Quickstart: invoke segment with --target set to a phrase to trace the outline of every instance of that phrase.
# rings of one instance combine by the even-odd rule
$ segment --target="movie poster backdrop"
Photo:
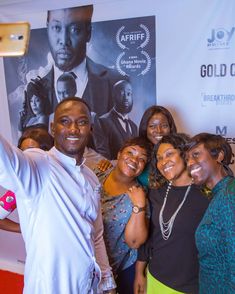
[[[130,80],[133,90],[133,107],[129,115],[130,119],[138,125],[144,110],[151,105],[156,104],[156,74],[155,51],[155,16],[142,17],[105,21],[97,22],[92,23],[92,30],[91,39],[87,46],[87,56],[93,61],[117,72],[119,76]],[[29,83],[33,81],[38,82],[50,72],[54,63],[48,44],[47,28],[31,29],[29,48],[28,52],[24,57],[8,58],[4,58],[4,66],[5,74],[13,142],[16,144],[26,125],[27,120],[27,126],[38,123],[49,124],[50,116],[47,111],[49,106],[40,104],[40,99],[34,101],[34,105],[38,110],[33,111],[32,107],[26,100],[26,89],[29,93],[30,87]],[[37,84],[37,95],[43,94],[43,85]],[[36,111],[43,112],[39,119],[36,119]],[[92,109],[93,112],[97,113],[97,109]],[[98,102],[102,106],[102,100]]]

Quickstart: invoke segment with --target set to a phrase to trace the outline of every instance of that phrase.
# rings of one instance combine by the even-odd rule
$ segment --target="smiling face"
[[[137,177],[143,170],[146,164],[148,159],[147,157],[147,153],[145,149],[137,145],[132,145],[134,146],[129,146],[124,148],[121,152],[118,153],[117,162],[117,167],[121,173],[128,177],[133,178]]]
[[[161,143],[157,151],[156,158],[157,156],[157,167],[160,172],[168,181],[172,181],[174,185],[187,185],[189,181],[189,177],[186,168],[185,163],[183,159],[180,154],[179,150],[174,148],[174,146],[168,143]]]
[[[159,113],[152,114],[154,115],[149,119],[147,126],[147,137],[151,143],[152,142],[154,145],[157,144],[159,142],[163,135],[166,135],[170,133],[170,127],[166,116],[159,112]]]
[[[221,166],[218,162],[218,158],[213,158],[210,153],[204,146],[204,144],[198,144],[187,152],[186,160],[188,169],[195,183],[195,184],[200,185],[205,184],[207,187],[212,189],[216,184],[222,177],[221,175],[220,177],[220,170]],[[224,155],[220,153],[219,157]]]
[[[83,156],[84,149],[87,144],[89,137],[91,133],[91,122],[90,113],[86,105],[79,101],[68,100],[63,102],[56,110],[55,114],[54,121],[51,125],[51,130],[54,137],[54,144],[57,149],[66,155],[75,158],[78,164],[80,164]]]
[[[47,26],[48,38],[51,52],[56,65],[60,70],[65,71],[69,71],[80,64],[84,59],[86,55],[86,43],[89,42],[91,34],[91,24],[89,18],[89,13],[86,7],[74,7],[76,8],[71,8],[55,10],[48,12],[48,21]]]

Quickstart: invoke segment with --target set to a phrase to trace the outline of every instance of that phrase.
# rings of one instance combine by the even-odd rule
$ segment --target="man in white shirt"
[[[84,165],[83,154],[91,129],[91,118],[89,109],[85,102],[78,98],[69,98],[64,100],[56,107],[54,120],[51,126],[55,146],[48,152],[38,149],[29,149],[23,152],[17,148],[9,144],[4,138],[0,137],[0,183],[14,191],[17,196],[17,204],[22,233],[25,242],[26,250],[25,279],[24,294],[78,294],[97,293],[111,290],[115,287],[103,240],[103,228],[99,196],[99,182],[91,170]],[[101,283],[97,287],[97,282],[102,278]]]

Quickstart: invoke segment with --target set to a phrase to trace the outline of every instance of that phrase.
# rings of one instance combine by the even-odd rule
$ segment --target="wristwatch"
[[[142,211],[145,211],[146,210],[146,206],[144,207],[140,207],[137,205],[133,205],[132,210],[133,213],[137,214]]]

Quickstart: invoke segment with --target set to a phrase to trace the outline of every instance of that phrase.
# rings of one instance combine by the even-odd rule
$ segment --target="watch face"
[[[138,213],[139,211],[139,207],[135,206],[133,206],[133,209],[132,209],[134,213]]]

